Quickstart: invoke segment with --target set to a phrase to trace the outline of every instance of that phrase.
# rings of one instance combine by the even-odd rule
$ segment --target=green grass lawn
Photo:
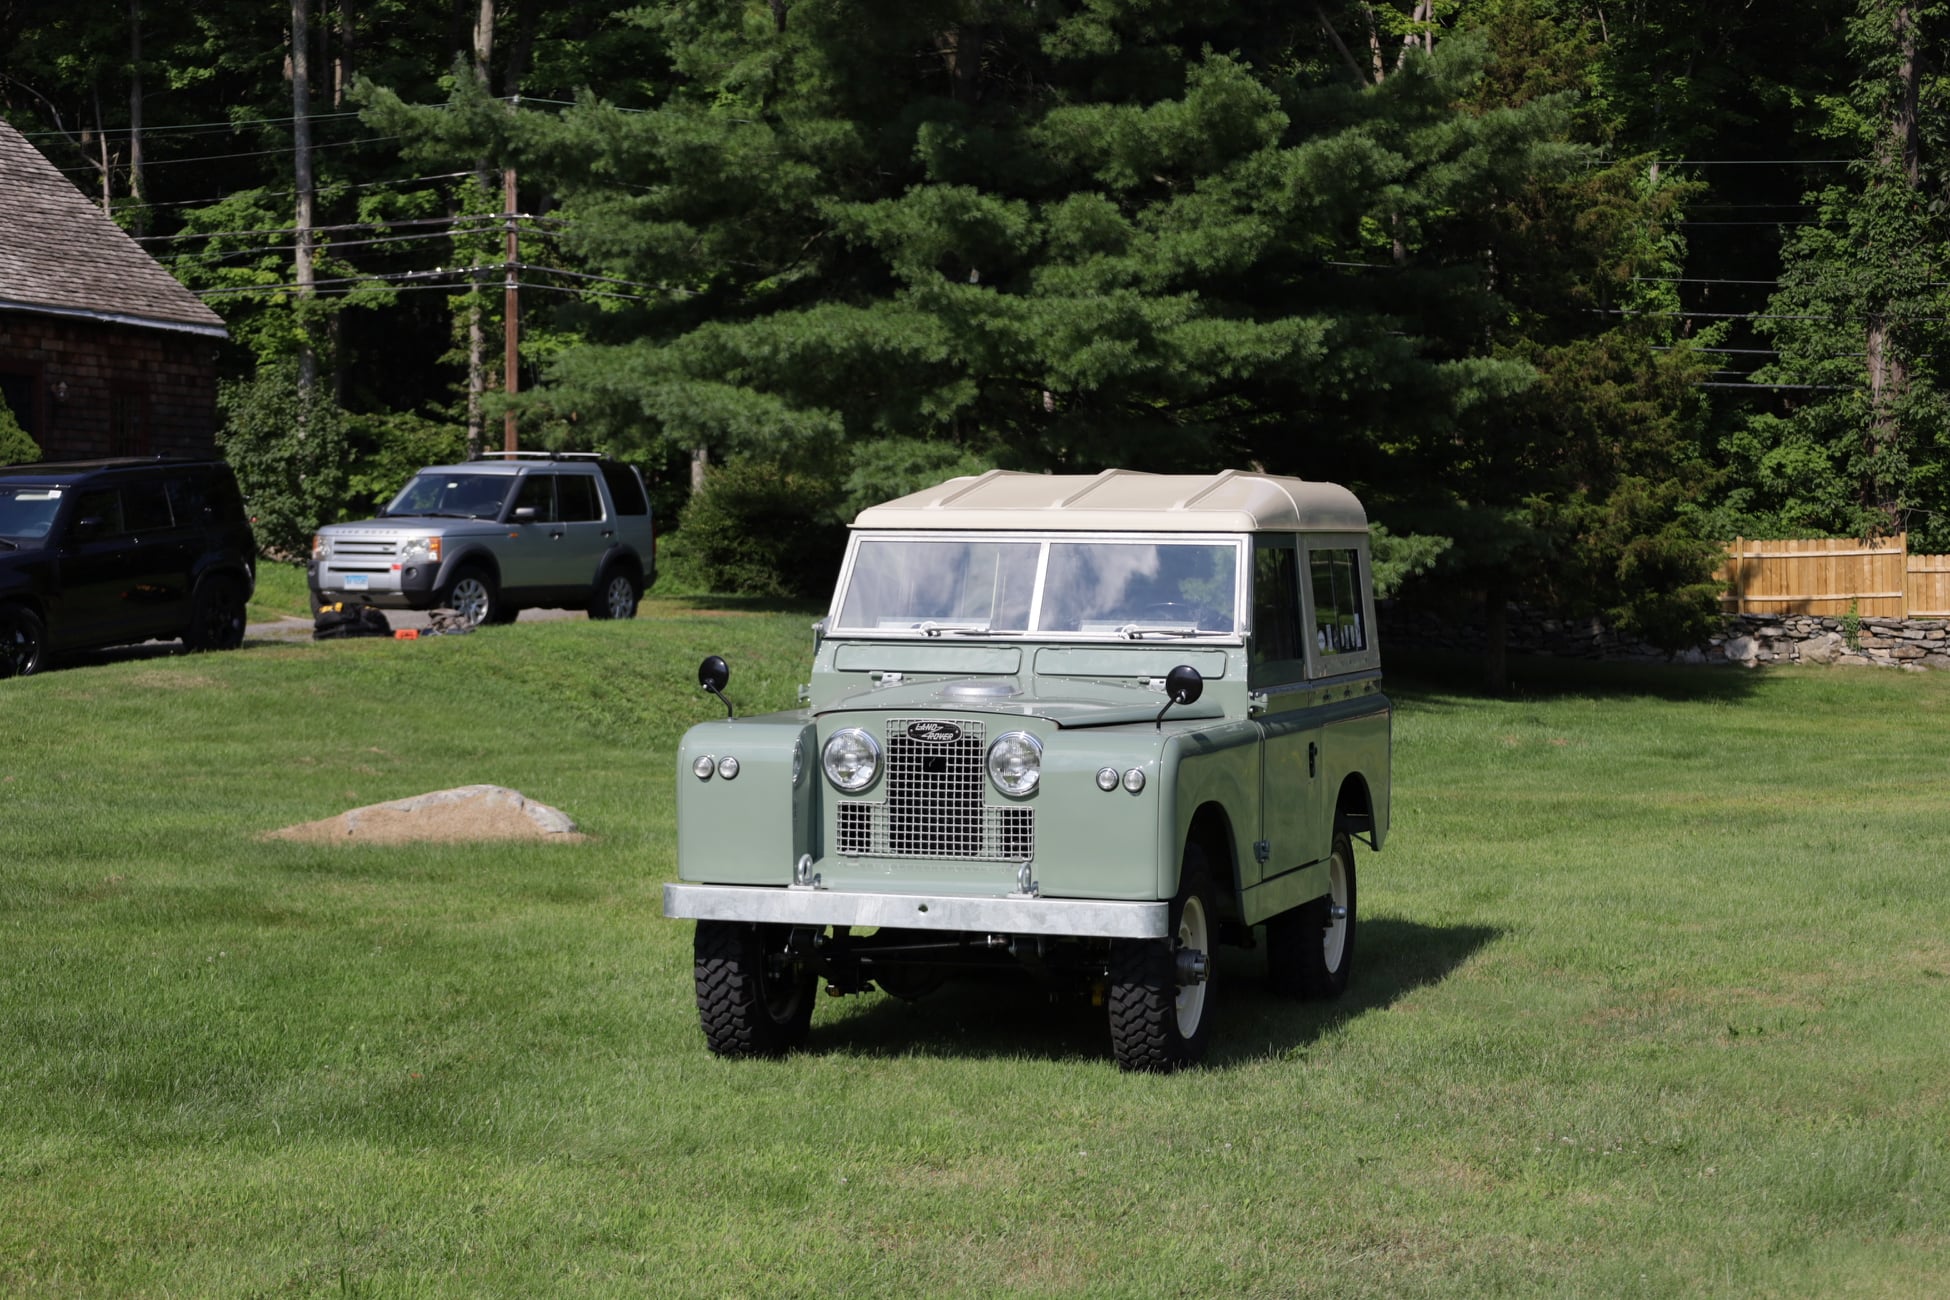
[[[673,750],[684,726],[722,713],[693,683],[700,656],[725,653],[741,712],[788,706],[807,669],[812,612],[651,599],[638,621],[524,624],[431,641],[264,644],[217,656],[138,657],[6,683],[0,702],[0,1295],[1264,1295],[1913,1296],[1941,1292],[1950,1273],[1950,896],[1939,866],[1950,831],[1950,678],[1864,671],[1613,670],[1518,663],[1519,697],[1491,702],[1447,684],[1445,663],[1390,663],[1397,711],[1394,831],[1383,854],[1363,853],[1357,987],[1332,1007],[1280,1002],[1259,991],[1256,953],[1225,962],[1222,1019],[1209,1067],[1166,1079],[1117,1072],[1099,1013],[1009,988],[952,987],[913,1006],[875,996],[822,1002],[807,1051],[781,1062],[720,1062],[704,1052],[689,991],[690,926],[660,918],[660,886],[672,873]],[[471,782],[508,784],[571,813],[593,837],[582,844],[384,847],[263,842],[262,832],[370,802]]]

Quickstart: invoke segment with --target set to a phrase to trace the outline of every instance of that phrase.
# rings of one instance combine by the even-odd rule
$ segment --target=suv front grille
[[[332,546],[333,556],[338,559],[390,559],[394,557],[397,543],[392,539],[358,540],[335,539]]]
[[[1034,857],[1034,811],[1026,807],[991,807],[986,804],[986,728],[980,721],[955,721],[960,736],[948,742],[921,739],[908,734],[911,722],[938,723],[939,719],[894,718],[886,723],[884,802],[843,801],[838,804],[836,849],[843,855],[1015,862]]]

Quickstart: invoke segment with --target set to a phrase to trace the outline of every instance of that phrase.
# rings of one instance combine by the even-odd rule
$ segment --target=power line
[[[253,157],[278,156],[297,153],[296,146],[282,148],[247,151],[187,158],[159,159],[144,161],[144,172],[156,167],[210,161],[228,161]],[[392,141],[403,138],[397,135],[366,137],[348,141],[315,144],[310,147],[313,152],[329,149],[353,147],[359,145]],[[65,175],[98,173],[101,169],[98,163],[80,167],[56,168]],[[127,164],[117,164],[116,169],[121,170]]]

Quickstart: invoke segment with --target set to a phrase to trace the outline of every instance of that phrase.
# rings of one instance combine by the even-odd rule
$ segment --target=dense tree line
[[[666,518],[689,497],[693,465],[739,462],[719,506],[687,531],[691,561],[754,581],[804,570],[741,551],[734,497],[769,515],[800,502],[791,552],[864,501],[979,468],[1201,470],[1240,464],[1349,483],[1384,527],[1390,579],[1426,573],[1444,590],[1555,602],[1678,646],[1709,617],[1714,545],[1732,534],[1895,532],[1950,550],[1941,337],[1946,321],[1942,83],[1950,5],[1882,0],[1732,7],[1692,0],[1422,0],[1160,5],[1144,0],[708,0],[637,7],[516,0],[293,0],[285,6],[86,7],[0,0],[0,99],[9,118],[232,322],[228,440],[236,455],[310,486],[287,496],[292,521],[381,495],[418,461],[494,444],[511,403],[524,446],[605,447],[653,466]],[[502,397],[503,286],[520,285],[520,395]],[[283,441],[314,421],[340,450],[307,467]]]

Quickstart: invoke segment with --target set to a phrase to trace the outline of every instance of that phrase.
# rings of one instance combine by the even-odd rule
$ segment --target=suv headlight
[[[990,746],[987,755],[988,773],[996,788],[1006,795],[1020,797],[1033,793],[1039,783],[1042,747],[1035,737],[1025,732],[1013,731],[998,737]]]
[[[877,775],[881,757],[879,746],[870,734],[858,728],[845,728],[835,733],[825,745],[822,757],[823,768],[831,783],[843,792],[856,793],[870,785]]]
[[[409,537],[401,543],[399,554],[402,561],[412,563],[430,562],[437,563],[441,557],[441,538],[437,535],[423,537]]]
[[[315,533],[312,542],[312,554],[314,559],[330,559],[333,553],[332,539],[321,533]]]

